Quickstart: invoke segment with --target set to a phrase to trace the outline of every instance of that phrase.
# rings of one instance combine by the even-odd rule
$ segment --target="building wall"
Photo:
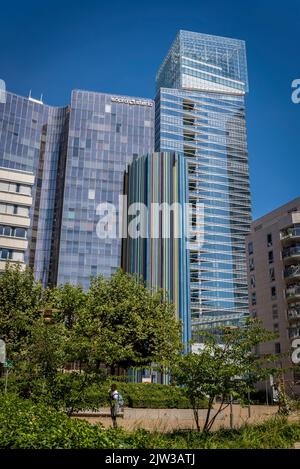
[[[291,356],[291,342],[294,337],[300,337],[300,274],[296,274],[300,267],[300,197],[257,220],[252,223],[251,234],[246,238],[247,252],[247,262],[249,297],[249,305],[250,315],[261,320],[265,328],[278,334],[278,338],[259,346],[258,353],[284,354],[288,356],[278,357],[277,366],[286,369],[292,367]],[[294,386],[295,379],[300,381],[299,371],[294,375],[293,371],[285,373],[287,391],[300,393],[300,386]],[[285,230],[294,227],[298,227],[299,236],[285,236]],[[287,250],[299,246],[299,252],[287,257]],[[299,285],[298,297],[296,288],[295,295],[288,296],[289,292],[293,285]],[[291,318],[292,310],[298,313]],[[297,275],[291,275],[291,270],[290,269]]]
[[[25,256],[28,246],[28,232],[30,225],[29,211],[32,204],[32,187],[34,183],[34,177],[32,173],[14,170],[9,170],[0,167],[0,273],[4,271],[7,262],[20,265],[22,269],[25,267]]]
[[[247,70],[244,41],[224,38],[186,31],[180,31],[157,74],[156,119],[155,139],[157,151],[175,151],[186,159],[188,166],[189,190],[189,202],[195,206],[195,213],[201,205],[204,212],[203,220],[198,226],[198,231],[203,237],[203,243],[200,249],[190,250],[190,299],[193,334],[195,340],[199,340],[203,329],[213,330],[220,325],[240,325],[248,314],[248,296],[245,245],[245,237],[250,232],[251,214],[251,204],[246,133],[244,96],[248,89]]]

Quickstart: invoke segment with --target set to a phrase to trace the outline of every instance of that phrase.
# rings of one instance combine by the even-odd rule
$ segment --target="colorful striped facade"
[[[182,323],[182,338],[184,343],[188,343],[190,339],[189,270],[189,256],[186,237],[187,229],[187,220],[188,184],[185,158],[172,152],[162,152],[143,156],[133,161],[128,167],[125,177],[124,191],[127,198],[128,228],[132,222],[136,223],[138,219],[131,211],[136,203],[144,204],[146,209],[144,219],[139,226],[139,236],[134,238],[129,234],[123,241],[123,247],[122,266],[125,271],[142,276],[149,288],[163,288],[167,293],[170,301],[174,303],[177,316]],[[154,204],[164,204],[172,210],[160,210],[157,216],[153,211]],[[176,204],[178,209],[177,215],[172,209],[172,204]],[[166,229],[165,235],[162,234],[165,227]]]

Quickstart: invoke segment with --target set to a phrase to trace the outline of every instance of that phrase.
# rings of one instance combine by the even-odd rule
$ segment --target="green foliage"
[[[39,310],[42,304],[42,288],[40,284],[35,282],[32,272],[28,269],[21,273],[20,265],[11,265],[7,264],[5,272],[0,277],[0,338],[4,340],[6,344],[7,352],[8,357],[14,362],[22,359],[22,355],[30,339],[33,325],[40,315]]]
[[[193,408],[198,431],[200,431],[199,420],[199,402],[207,396],[208,402],[208,411],[203,430],[209,432],[218,414],[229,405],[228,398],[242,399],[247,393],[253,389],[255,383],[263,379],[270,374],[276,374],[276,369],[270,369],[270,363],[276,359],[270,356],[258,357],[253,351],[255,346],[272,338],[273,334],[262,328],[261,324],[256,320],[249,320],[243,329],[221,329],[222,335],[222,345],[215,334],[206,334],[203,348],[199,354],[190,353],[180,359],[175,374],[176,382],[180,385],[184,386]],[[216,397],[221,397],[221,402],[215,414],[211,417],[211,412]]]
[[[172,386],[146,383],[118,383],[118,388],[125,400],[125,405],[138,408],[190,408],[190,402],[183,389],[177,386]],[[200,404],[203,409],[207,406],[207,403],[204,398]]]
[[[193,431],[181,431],[168,433],[150,432],[142,429],[132,432],[128,432],[120,428],[104,430],[100,425],[92,425],[87,422],[68,417],[65,413],[56,411],[52,408],[44,404],[35,404],[28,400],[23,400],[13,395],[0,396],[0,449],[29,448],[33,449],[78,448],[101,448],[126,449],[130,448],[151,449],[238,449],[268,449],[291,448],[295,442],[300,440],[300,420],[290,423],[285,418],[272,418],[260,425],[249,425],[236,430],[223,429],[210,433],[201,433]]]
[[[92,279],[90,289],[84,293],[81,287],[68,284],[50,289],[44,289],[36,282],[30,270],[20,271],[19,267],[9,266],[0,278],[0,338],[6,341],[8,358],[13,361],[13,369],[9,372],[8,388],[15,391],[21,396],[49,403],[57,408],[79,409],[88,406],[92,408],[97,404],[91,393],[93,382],[97,386],[104,380],[102,366],[110,367],[113,373],[116,366],[127,367],[132,365],[158,362],[162,365],[169,365],[180,353],[180,326],[176,320],[173,307],[164,298],[161,292],[156,293],[148,291],[143,283],[120,270],[108,280],[101,277]],[[74,362],[78,363],[81,373],[62,374],[67,365]],[[50,310],[49,322],[45,320],[45,313]]]
[[[91,425],[86,422],[74,419],[70,419],[65,413],[56,411],[45,405],[41,404],[35,405],[29,400],[21,400],[13,396],[0,398],[0,448],[5,449],[26,448],[37,449],[42,448],[47,449],[62,448],[66,449],[73,448],[113,448],[122,447],[122,444],[112,433],[104,431],[99,425]]]
[[[74,341],[81,350],[81,359],[93,366],[103,363],[113,369],[117,365],[125,368],[136,365],[149,364],[155,362],[163,365],[171,363],[179,353],[180,347],[180,325],[175,321],[174,306],[163,300],[162,292],[154,293],[149,291],[142,282],[137,282],[137,279],[118,270],[108,281],[101,276],[92,280],[90,288],[87,294],[86,306],[79,314],[73,328]]]

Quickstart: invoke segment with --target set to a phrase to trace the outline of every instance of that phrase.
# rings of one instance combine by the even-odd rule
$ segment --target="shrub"
[[[250,449],[291,448],[295,442],[300,440],[300,421],[289,423],[285,418],[273,418],[260,425],[249,425],[237,430],[224,429],[207,434],[194,431],[180,431],[167,433],[151,432],[141,429],[130,433],[120,428],[106,430],[99,425],[92,425],[87,422],[73,418],[42,403],[35,404],[29,399],[24,400],[14,395],[0,396],[0,449],[26,448],[35,449],[45,449],[100,448],[123,449],[208,449],[221,448],[225,449],[234,448]]]

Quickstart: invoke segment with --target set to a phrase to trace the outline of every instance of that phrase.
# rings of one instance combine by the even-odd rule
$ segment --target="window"
[[[3,213],[11,215],[17,215],[24,216],[28,217],[29,213],[29,208],[27,207],[20,206],[8,204],[0,204],[0,213]]]
[[[68,212],[68,219],[71,219],[69,220],[75,219],[75,209],[71,208],[70,208]]]
[[[8,183],[4,181],[0,181],[0,191],[2,191],[7,192],[9,189],[9,185]]]
[[[276,298],[277,294],[276,293],[276,287],[274,286],[272,287],[271,288],[271,296],[273,298],[271,299]]]
[[[257,313],[256,310],[253,310],[251,313],[252,318],[256,318],[257,317]]]
[[[272,250],[268,252],[268,260],[269,264],[274,262],[273,250],[272,252]]]
[[[252,292],[252,306],[256,305],[256,292]]]
[[[107,113],[111,113],[111,105],[107,104],[105,106],[105,112]]]
[[[281,352],[281,347],[280,343],[276,343],[274,344],[275,346],[275,354],[280,354]]]
[[[250,272],[251,271],[255,270],[254,269],[254,258],[250,258],[249,261]]]
[[[12,259],[12,252],[13,252],[12,250],[0,248],[0,259],[3,260],[8,260]]]
[[[31,195],[31,186],[21,184],[17,183],[10,182],[0,181],[0,191],[10,192],[21,193],[25,195]]]
[[[0,236],[14,237],[25,238],[26,238],[27,234],[27,233],[26,229],[22,228],[15,228],[7,226],[1,225],[0,226]]]
[[[249,255],[253,254],[253,242],[249,242],[248,245],[248,251]]]
[[[16,192],[20,192],[22,194],[31,196],[31,186],[25,185],[19,185],[19,190]]]
[[[270,282],[274,282],[275,280],[275,270],[273,267],[269,269],[269,274]]]
[[[278,317],[278,306],[277,304],[273,304],[272,307],[272,315],[273,319],[277,319]]]
[[[20,262],[24,262],[24,253],[19,251],[13,251],[12,254],[12,260],[15,261]]]
[[[255,288],[256,284],[255,280],[255,276],[253,275],[251,275],[250,278],[250,284],[252,288]]]
[[[18,206],[14,206],[14,213],[21,216],[28,217],[29,215],[29,209],[28,207]]]
[[[88,199],[90,200],[94,200],[95,198],[95,190],[93,189],[89,189],[88,194]]]
[[[117,123],[116,126],[116,132],[119,133],[120,133],[121,128],[121,124],[119,123]]]
[[[13,235],[13,229],[11,227],[5,226],[4,225],[2,232],[3,230],[3,235],[6,236],[10,237],[11,236]]]
[[[279,330],[279,324],[278,323],[274,323],[273,326],[273,330],[274,332],[278,332]]]
[[[27,236],[27,231],[23,228],[15,228],[14,232],[14,236],[17,237],[22,238],[26,238]]]
[[[272,244],[272,234],[270,233],[268,234],[267,235],[267,245],[268,247],[272,246],[273,242]]]

